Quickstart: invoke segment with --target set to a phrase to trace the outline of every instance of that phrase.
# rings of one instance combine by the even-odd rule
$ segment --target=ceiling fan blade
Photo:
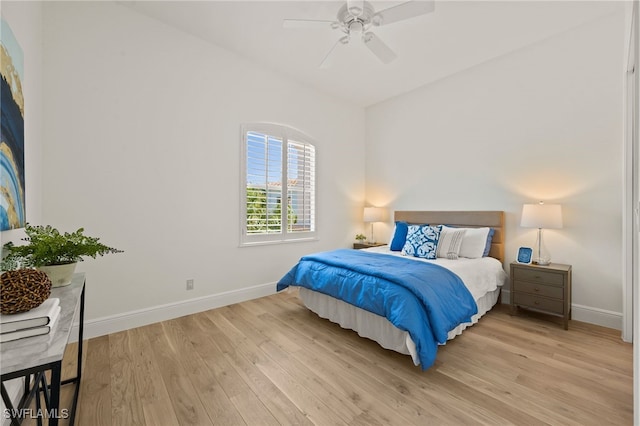
[[[414,1],[409,1],[377,12],[373,21],[374,25],[385,25],[432,12],[435,10],[435,1],[431,0],[418,0]]]
[[[375,54],[383,63],[387,64],[393,61],[397,56],[393,51],[372,32],[369,32],[364,35],[364,42],[371,52]]]
[[[349,36],[343,36],[336,42],[330,50],[325,56],[321,63],[319,65],[320,68],[327,68],[330,66],[331,62],[331,58],[333,53],[338,46],[347,44],[349,41]]]
[[[347,0],[347,9],[352,16],[356,16],[357,17],[361,15],[363,13],[364,9],[364,1],[362,0]]]
[[[283,19],[283,28],[288,29],[311,28],[311,29],[315,28],[332,29],[336,23],[335,21],[321,20],[290,19]]]

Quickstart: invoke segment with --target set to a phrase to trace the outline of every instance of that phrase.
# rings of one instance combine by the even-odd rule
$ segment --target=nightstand
[[[572,266],[554,263],[544,266],[533,264],[522,264],[513,261],[510,266],[510,284],[511,314],[515,315],[518,307],[532,310],[543,313],[563,317],[564,329],[568,330],[568,321],[571,317],[571,276]]]
[[[354,249],[364,249],[369,248],[383,246],[387,244],[385,243],[369,243],[366,242],[362,243],[354,243],[353,246]]]

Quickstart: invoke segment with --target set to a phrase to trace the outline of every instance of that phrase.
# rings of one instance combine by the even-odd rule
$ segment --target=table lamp
[[[375,222],[380,222],[384,220],[384,209],[377,207],[365,207],[364,210],[363,219],[365,223],[371,223],[371,243],[375,243],[373,231],[373,227]]]
[[[549,265],[551,262],[551,257],[543,241],[543,228],[554,229],[563,228],[561,205],[557,204],[545,204],[541,202],[537,204],[524,204],[522,210],[521,227],[538,228],[537,240],[534,249],[534,254],[533,263],[540,265]]]

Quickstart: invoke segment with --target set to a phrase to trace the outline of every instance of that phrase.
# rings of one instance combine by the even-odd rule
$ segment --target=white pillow
[[[453,228],[442,226],[441,234],[438,241],[437,252],[437,258],[445,258],[453,260],[458,259],[459,253],[463,239],[467,229],[465,228]]]
[[[487,241],[488,235],[490,231],[490,227],[484,227],[480,228],[459,228],[462,229],[466,229],[461,245],[459,253],[459,257],[474,258],[481,258],[483,255]]]

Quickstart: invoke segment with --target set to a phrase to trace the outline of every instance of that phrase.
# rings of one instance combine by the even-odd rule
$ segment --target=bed
[[[396,211],[394,217],[396,228],[389,245],[357,251],[351,250],[334,251],[305,257],[278,283],[278,291],[290,286],[299,286],[299,296],[307,308],[319,315],[345,328],[355,330],[360,336],[374,340],[384,348],[410,355],[414,364],[426,369],[433,364],[437,347],[458,336],[468,327],[474,324],[498,302],[501,288],[507,278],[502,265],[504,252],[504,213],[500,211]],[[363,288],[374,287],[379,284],[368,284],[370,277],[351,277],[353,273],[369,272],[370,265],[381,265],[383,281],[394,281],[395,273],[411,277],[432,272],[414,268],[435,269],[439,275],[427,281],[435,281],[433,288],[427,298],[443,300],[444,308],[426,306],[426,317],[420,312],[412,312],[414,302],[388,307],[400,297],[397,293],[387,296],[376,290],[375,296],[383,306],[376,308],[376,299],[367,303],[361,303]],[[414,235],[418,228],[422,230],[440,228],[440,249],[450,243],[453,234],[460,240],[455,257],[452,253],[426,260],[404,245]],[[471,241],[471,237],[487,229],[492,230],[481,256],[477,255],[479,249],[463,243]],[[466,290],[453,287],[453,293],[445,295],[437,293],[457,284],[446,281],[456,278]],[[340,285],[340,290],[334,293],[316,285],[324,280],[331,289]],[[324,258],[335,259],[340,264],[318,267]],[[331,277],[319,279],[318,270],[331,268]],[[303,261],[312,274],[306,281],[301,275]],[[432,319],[429,315],[439,309],[449,318]],[[395,313],[406,309],[405,320],[398,320]],[[401,235],[400,225],[408,227],[410,236]],[[402,241],[404,250],[398,251],[398,237]],[[341,284],[333,277],[343,275]],[[406,293],[405,289],[397,290],[395,284],[392,290]],[[418,305],[425,296],[418,295]],[[409,285],[409,293],[415,290]],[[350,261],[358,264],[352,267]],[[415,285],[421,288],[422,282]]]

